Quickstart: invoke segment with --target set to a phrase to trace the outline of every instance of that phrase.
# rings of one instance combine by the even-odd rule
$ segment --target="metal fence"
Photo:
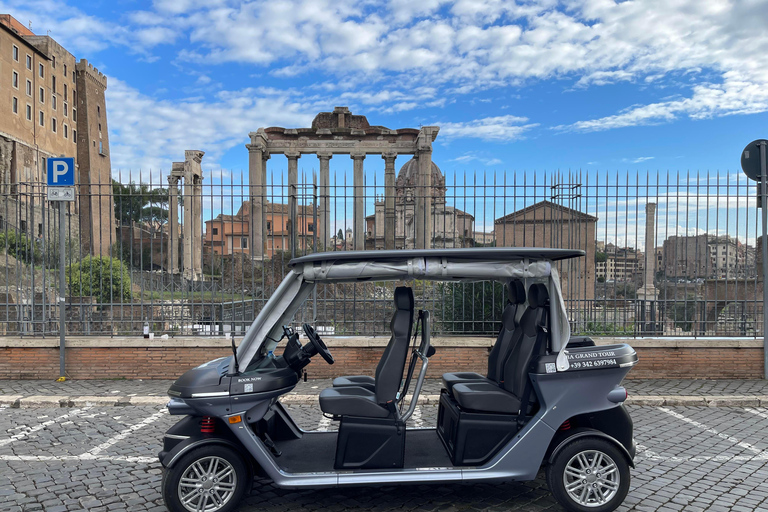
[[[327,188],[320,188],[311,172],[289,187],[281,174],[270,175],[261,191],[224,171],[212,172],[208,183],[173,189],[148,176],[121,174],[113,183],[89,184],[95,195],[79,195],[76,202],[66,204],[66,290],[58,290],[58,218],[42,184],[22,183],[0,190],[0,328],[5,335],[58,336],[59,314],[65,314],[68,335],[141,335],[145,325],[156,336],[242,334],[285,275],[290,258],[313,251],[426,247],[532,246],[583,249],[587,256],[558,264],[574,333],[625,336],[762,336],[762,282],[758,236],[759,220],[755,186],[739,173],[652,173],[560,172],[452,173],[445,177],[433,170],[431,187],[421,186],[401,174],[394,186],[385,187],[377,173],[368,173],[366,184],[355,186],[343,171],[331,176]],[[394,283],[321,285],[295,320],[315,322],[319,331],[341,335],[385,334],[391,312]],[[418,307],[431,310],[438,333],[459,335],[495,333],[505,298],[503,287],[492,283],[453,284],[413,282]],[[420,195],[432,203],[430,221],[414,209]],[[255,247],[251,218],[262,221],[262,248]],[[418,221],[429,222],[423,243],[416,239]],[[361,223],[364,240],[354,241],[355,226]]]

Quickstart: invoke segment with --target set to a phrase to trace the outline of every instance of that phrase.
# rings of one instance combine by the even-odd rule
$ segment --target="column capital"
[[[382,158],[386,161],[392,160],[394,161],[398,155],[396,151],[386,151],[381,154]]]
[[[179,179],[180,181],[180,176],[170,174],[167,178],[169,185],[178,185]],[[176,192],[176,189],[174,189],[174,192]]]
[[[316,154],[318,158],[318,159],[323,160],[321,159],[326,159],[330,160],[334,154],[330,151],[318,151]]]
[[[363,160],[366,158],[366,154],[364,151],[360,150],[354,150],[350,152],[350,157],[354,160]]]
[[[301,157],[301,153],[298,151],[286,151],[284,156],[290,160],[293,159],[297,160]]]
[[[646,213],[655,213],[656,207],[657,206],[656,203],[646,203]]]

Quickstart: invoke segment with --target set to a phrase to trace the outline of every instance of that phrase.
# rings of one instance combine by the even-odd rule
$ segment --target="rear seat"
[[[521,402],[524,398],[530,364],[537,346],[540,352],[546,351],[547,340],[543,339],[537,344],[537,338],[547,335],[549,296],[546,286],[542,284],[532,284],[528,294],[528,308],[523,315],[517,330],[520,334],[519,340],[504,364],[501,382],[482,381],[454,384],[452,391],[453,396],[462,410],[477,412],[516,414],[521,411]]]
[[[488,358],[488,369],[486,377],[474,372],[464,372],[446,373],[442,375],[443,387],[451,394],[454,384],[474,382],[489,382],[497,384],[501,378],[502,371],[507,357],[514,347],[515,343],[514,333],[518,325],[518,312],[526,301],[525,289],[522,281],[517,278],[508,282],[508,300],[502,315],[502,325],[496,340]]]

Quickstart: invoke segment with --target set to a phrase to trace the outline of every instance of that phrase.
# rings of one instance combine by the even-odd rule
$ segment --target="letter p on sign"
[[[75,175],[74,158],[49,158],[47,162],[47,184],[50,186],[73,186],[75,183]]]

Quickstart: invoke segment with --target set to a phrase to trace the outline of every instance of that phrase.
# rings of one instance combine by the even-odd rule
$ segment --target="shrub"
[[[441,322],[443,332],[479,333],[493,333],[499,329],[502,311],[506,303],[505,287],[501,283],[485,281],[474,283],[445,283],[440,285],[439,290],[444,298]]]
[[[37,244],[24,233],[19,233],[12,231],[5,233],[0,233],[0,249],[6,249],[8,254],[21,261],[28,263],[40,263],[42,259],[42,255],[39,245]]]
[[[70,292],[73,296],[94,296],[98,303],[122,302],[131,300],[131,285],[129,271],[120,259],[103,256],[87,256],[82,261],[69,266],[66,270],[66,274]]]

